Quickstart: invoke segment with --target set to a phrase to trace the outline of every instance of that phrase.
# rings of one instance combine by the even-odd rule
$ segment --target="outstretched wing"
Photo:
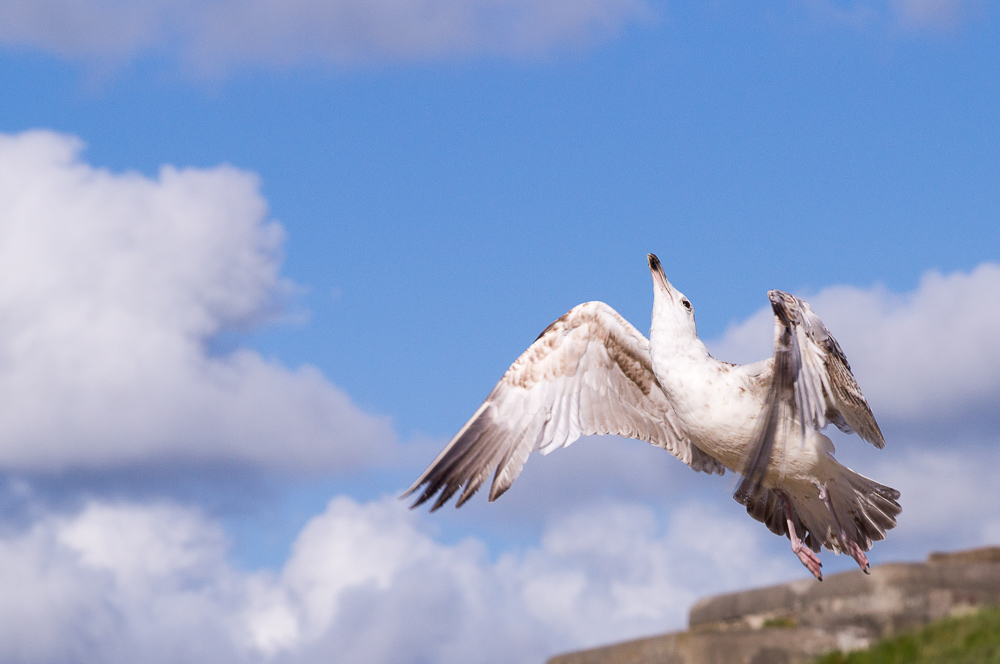
[[[652,370],[648,340],[610,306],[598,301],[579,305],[551,324],[506,372],[477,411],[408,491],[407,496],[426,486],[412,507],[416,507],[441,492],[431,510],[439,508],[462,488],[456,507],[462,505],[494,473],[489,499],[494,500],[512,485],[532,451],[539,450],[544,454],[573,442],[583,435],[612,434],[644,440],[665,449],[698,471],[723,474],[724,466],[690,442],[676,421],[669,401]]]
[[[874,416],[853,375],[849,364],[840,346],[807,302],[781,291],[771,290],[769,296],[775,316],[775,347],[770,386],[767,397],[764,415],[744,473],[745,479],[758,484],[766,471],[777,432],[782,423],[798,420],[804,437],[807,428],[821,429],[831,422],[846,433],[855,433],[879,448],[884,448],[885,442]],[[742,485],[738,493],[748,489]]]

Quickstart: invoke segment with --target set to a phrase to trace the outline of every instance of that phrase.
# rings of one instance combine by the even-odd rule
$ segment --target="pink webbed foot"
[[[789,538],[792,550],[803,564],[814,576],[817,580],[822,581],[822,564],[817,554],[804,544],[797,534],[794,523],[795,517],[791,502],[784,493],[780,493],[779,495],[785,514]]]
[[[818,555],[800,541],[793,541],[792,550],[797,556],[802,563],[819,581],[823,581],[822,570],[822,564],[819,559]]]
[[[857,562],[861,569],[866,574],[870,574],[870,564],[865,553],[862,550],[859,545],[852,541],[848,541],[846,546],[847,552]]]

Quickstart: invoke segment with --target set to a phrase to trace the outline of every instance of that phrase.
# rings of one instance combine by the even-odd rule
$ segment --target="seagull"
[[[865,553],[897,523],[899,492],[854,472],[834,459],[834,444],[821,430],[831,423],[846,433],[855,433],[881,450],[886,442],[838,343],[807,302],[777,289],[768,293],[774,316],[774,357],[740,366],[715,359],[697,335],[692,303],[667,280],[657,256],[647,254],[655,294],[649,340],[609,305],[596,301],[580,304],[552,323],[508,369],[479,408],[404,495],[418,493],[413,509],[435,497],[431,512],[459,493],[455,506],[462,506],[492,474],[489,501],[495,500],[512,485],[532,452],[548,453],[587,435],[610,434],[643,440],[666,450],[696,471],[723,475],[727,469],[743,476],[732,496],[773,533],[789,538],[793,553],[818,580],[822,581],[821,547],[851,556],[866,574],[870,566]]]

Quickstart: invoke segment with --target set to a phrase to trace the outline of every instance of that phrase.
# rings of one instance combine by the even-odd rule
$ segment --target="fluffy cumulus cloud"
[[[0,0],[0,40],[9,45],[42,48],[64,56],[119,59],[159,50],[176,51],[192,65],[213,72],[245,63],[288,65],[305,62],[348,63],[483,53],[520,56],[539,54],[556,45],[570,43],[616,32],[624,23],[649,12],[643,0],[301,0],[292,3],[279,0],[212,0],[205,2],[166,0],[141,0],[135,3],[118,0]]]
[[[1000,545],[1000,491],[994,478],[996,465],[1000,462],[1000,451],[995,444],[970,447],[958,445],[942,439],[935,447],[908,446],[905,441],[900,441],[901,450],[888,459],[872,464],[874,474],[902,492],[904,509],[898,528],[892,532],[885,546],[897,555],[908,557],[930,550],[951,550],[986,545]]]
[[[224,539],[219,529],[192,513],[168,506],[91,505],[71,518],[46,517],[22,532],[5,534],[0,540],[0,578],[5,590],[0,606],[0,660],[30,662],[75,661],[231,661],[232,642],[240,627],[231,614],[219,613],[219,607],[238,603],[246,584],[224,563]]]
[[[227,167],[204,170],[164,167],[156,178],[107,172],[80,162],[78,140],[44,131],[0,137],[0,389],[6,405],[0,414],[0,467],[7,470],[55,470],[110,467],[136,461],[237,462],[288,470],[350,468],[366,463],[393,439],[389,424],[359,411],[343,392],[308,365],[292,370],[246,349],[220,355],[210,353],[210,341],[221,333],[251,326],[274,316],[276,303],[286,288],[279,275],[282,228],[269,219],[255,176]]]
[[[694,505],[680,508],[664,529],[643,506],[617,505],[575,514],[551,527],[536,546],[491,559],[476,539],[449,544],[434,539],[415,513],[405,511],[393,498],[365,504],[340,496],[302,530],[284,567],[276,572],[243,572],[226,563],[226,542],[217,525],[195,510],[169,505],[91,503],[73,515],[43,517],[26,529],[0,536],[0,578],[6,591],[0,601],[0,660],[31,662],[55,661],[382,662],[535,662],[556,651],[682,627],[688,606],[704,591],[769,581],[788,572],[787,561],[773,562],[759,553],[760,530]]]

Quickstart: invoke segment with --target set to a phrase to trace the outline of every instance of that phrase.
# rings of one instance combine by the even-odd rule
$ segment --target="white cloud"
[[[197,68],[215,72],[246,63],[285,65],[315,62],[337,64],[374,61],[417,59],[482,53],[514,56],[537,55],[555,46],[616,32],[626,22],[649,12],[643,0],[336,0],[328,3],[321,0],[216,0],[205,2],[154,0],[127,3],[120,0],[0,0],[0,41],[7,44],[40,48],[71,57],[119,59],[159,50],[174,50]]]
[[[970,444],[960,440],[943,440],[934,445],[915,445],[905,438],[893,441],[892,447],[877,455],[869,456],[873,477],[900,490],[903,509],[896,528],[889,533],[887,540],[875,547],[881,561],[896,559],[921,559],[928,551],[951,551],[980,546],[1000,544],[1000,487],[994,479],[995,469],[1000,463],[1000,453],[994,444]]]
[[[107,63],[119,63],[152,54],[167,56],[204,75],[219,75],[240,67],[261,65],[275,67],[318,64],[336,67],[485,55],[519,58],[543,56],[556,48],[585,44],[617,35],[629,22],[649,20],[663,3],[653,0],[204,0],[0,0],[0,46],[46,50],[62,57]],[[823,21],[862,30],[877,26],[893,26],[904,31],[936,31],[953,29],[986,6],[983,0],[795,0]]]
[[[706,594],[762,584],[797,573],[797,561],[790,558],[770,558],[761,543],[772,536],[749,519],[723,517],[715,508],[697,503],[685,503],[673,510],[667,530],[659,534],[656,521],[649,508],[611,503],[575,512],[546,531],[538,549],[528,552],[520,562],[521,594],[528,612],[555,634],[568,634],[567,643],[592,646],[685,626],[689,607]]]
[[[491,560],[475,539],[448,545],[434,539],[420,522],[428,517],[408,511],[392,498],[363,505],[341,496],[303,529],[284,568],[277,573],[237,571],[226,560],[225,541],[216,525],[196,511],[176,506],[92,503],[72,516],[44,516],[26,531],[0,537],[0,659],[24,661],[156,661],[395,662],[420,661],[477,663],[537,661],[554,652],[683,626],[689,604],[704,592],[776,580],[798,565],[789,555],[776,562],[761,554],[759,538],[766,533],[746,520],[733,521],[697,504],[680,507],[664,532],[646,508],[625,504],[580,512],[551,527],[536,546]]]
[[[255,639],[294,661],[336,648],[344,661],[520,662],[537,660],[558,651],[684,627],[689,606],[704,593],[771,581],[795,573],[798,562],[789,557],[769,558],[760,543],[768,535],[748,520],[727,518],[712,509],[692,503],[678,508],[664,531],[649,509],[632,504],[613,504],[580,510],[554,522],[543,534],[538,545],[501,554],[494,562],[487,557],[484,546],[474,539],[447,545],[430,538],[419,521],[434,518],[406,511],[393,499],[361,505],[348,498],[337,498],[303,530],[278,580],[282,592],[271,595],[276,604],[258,606],[268,615],[295,613],[297,620],[277,639],[265,621],[250,621],[266,630]]]
[[[830,287],[806,298],[842,346],[876,415],[901,421],[910,420],[921,422],[950,420],[972,411],[986,411],[995,419],[1000,403],[1000,314],[1000,265],[985,262],[968,273],[925,273],[916,291],[898,295],[881,288]],[[733,327],[712,348],[719,357],[744,362],[770,356],[774,321],[768,307]]]
[[[163,167],[155,180],[134,173],[116,174],[79,162],[80,143],[72,138],[46,132],[31,132],[15,136],[0,135],[0,391],[5,397],[0,416],[0,468],[55,470],[110,467],[133,461],[234,461],[289,470],[351,468],[377,457],[394,438],[389,424],[360,412],[343,392],[310,366],[292,370],[244,349],[216,357],[208,353],[209,341],[220,332],[248,327],[271,318],[285,286],[279,276],[282,229],[270,221],[255,176],[226,166],[205,170]]]
[[[235,661],[232,643],[239,627],[230,612],[220,614],[219,607],[238,603],[243,589],[224,559],[224,541],[218,529],[193,513],[165,506],[138,507],[92,504],[72,518],[46,517],[25,532],[0,538],[0,581],[5,589],[0,604],[0,660],[28,662],[75,661],[133,662],[206,661]]]
[[[476,538],[446,543],[432,529],[439,516],[410,511],[394,497],[363,503],[341,495],[302,528],[280,570],[242,571],[229,560],[226,539],[217,523],[197,510],[174,505],[93,501],[69,515],[41,515],[25,529],[0,533],[0,661],[69,661],[131,662],[194,661],[285,663],[326,662],[414,662],[467,663],[540,661],[554,653],[683,628],[690,605],[703,596],[806,576],[786,544],[741,513],[727,496],[719,496],[733,511],[695,502],[682,503],[662,521],[645,505],[610,502],[576,510],[554,520],[535,541],[491,555]],[[922,556],[928,547],[947,549],[997,542],[1000,523],[994,516],[1000,501],[988,471],[998,461],[993,451],[971,465],[960,452],[908,453],[879,471],[908,497],[899,526],[878,549],[879,562]],[[848,559],[826,559],[829,572],[853,563]]]

